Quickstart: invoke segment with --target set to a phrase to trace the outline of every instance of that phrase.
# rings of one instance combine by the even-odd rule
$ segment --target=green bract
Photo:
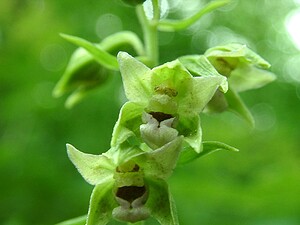
[[[117,56],[124,85],[125,93],[129,101],[122,107],[118,121],[115,127],[111,144],[114,146],[122,143],[132,136],[141,137],[140,125],[143,124],[142,115],[146,113],[152,115],[149,118],[159,125],[158,134],[163,132],[165,136],[171,136],[175,134],[171,128],[176,128],[178,135],[184,135],[185,147],[191,147],[197,152],[201,152],[201,131],[199,114],[214,95],[219,86],[225,92],[227,88],[226,77],[222,76],[216,72],[211,65],[207,69],[206,73],[211,74],[208,76],[193,77],[188,70],[186,70],[178,60],[172,61],[151,69],[146,66],[125,52],[120,52]],[[163,124],[168,124],[169,128],[160,133]],[[152,140],[149,146],[152,148],[158,147]],[[142,126],[142,133],[144,139],[146,135]],[[147,137],[144,141],[147,143]],[[210,63],[206,60],[205,63]]]

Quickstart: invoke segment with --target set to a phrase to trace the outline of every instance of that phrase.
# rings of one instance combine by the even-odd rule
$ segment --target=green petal
[[[228,104],[224,94],[220,91],[218,89],[212,98],[208,103],[205,108],[203,112],[206,113],[219,113],[223,112],[228,109]]]
[[[112,163],[110,159],[103,155],[95,155],[83,153],[78,150],[71,145],[67,143],[67,152],[70,159],[75,166],[79,172],[87,182],[93,185],[94,185],[107,182],[108,180],[112,180],[113,174],[115,167]]]
[[[87,221],[86,225],[106,225],[110,220],[112,216],[112,212],[113,208],[117,207],[117,204],[114,198],[113,191],[113,181],[109,181],[104,183],[99,184],[95,187],[91,196],[88,215]]]
[[[198,153],[201,152],[202,131],[201,128],[200,119],[199,115],[194,115],[196,116],[190,116],[184,117],[186,116],[180,116],[179,119],[177,127],[176,127],[179,132],[179,135],[183,135],[184,137],[184,147],[189,146],[187,147],[191,147],[194,151]]]
[[[189,56],[184,56],[179,58],[180,61],[184,66],[192,75],[197,76],[209,76],[207,77],[215,76],[217,77],[222,75],[217,72],[217,71],[204,55],[187,55]],[[226,80],[227,79],[222,78],[223,82],[220,85],[222,91],[225,92],[227,91],[228,87]]]
[[[190,73],[186,70],[178,60],[174,60],[176,61],[169,62],[157,67],[152,70],[151,82],[151,86],[153,91],[153,96],[147,109],[150,111],[157,111],[173,115],[177,113],[178,109],[181,105],[184,105],[186,100],[190,100],[188,94],[190,94],[189,90],[191,90],[193,85],[192,81],[192,77]]]
[[[176,61],[168,62],[160,66],[156,67],[152,70],[151,83],[152,89],[155,90],[155,93],[165,94],[171,96],[178,98],[179,98],[184,95],[190,84],[184,81],[189,80],[190,80],[192,76],[191,75],[182,65],[179,61],[180,60],[174,60]]]
[[[135,102],[142,103],[146,104],[150,95],[150,69],[127,53],[123,52],[119,52],[117,57],[123,81],[126,96],[130,101]]]
[[[227,101],[229,110],[232,111],[249,123],[251,127],[254,127],[255,121],[254,123],[254,119],[251,113],[238,94],[232,88],[231,87],[227,93],[225,93],[225,97]]]
[[[140,125],[140,131],[142,140],[147,144],[150,148],[155,149],[159,148],[171,141],[175,139],[178,135],[178,131],[174,128],[172,126],[173,123],[175,118],[172,118],[164,120],[160,122],[151,115],[144,112],[143,116],[143,120],[144,124]],[[155,135],[152,134],[155,133]]]
[[[140,105],[133,102],[126,102],[121,109],[120,112],[118,120],[114,128],[111,142],[111,146],[115,146],[120,144],[127,140],[130,137],[138,135],[139,137],[139,127],[142,123],[142,113],[144,109],[144,107]]]
[[[172,197],[167,183],[163,180],[146,180],[149,184],[149,198],[147,202],[146,201],[146,205],[151,211],[151,215],[162,225],[179,225],[177,212],[176,209],[175,203]]]
[[[126,163],[136,156],[142,154],[140,153],[144,153],[137,145],[133,145],[128,141],[110,149],[110,150],[102,154],[104,155],[111,159],[114,164],[119,166],[125,163]]]
[[[193,115],[198,114],[202,111],[209,101],[211,100],[218,88],[226,82],[226,77],[222,76],[209,76],[207,77],[194,77],[192,82],[192,86],[190,88],[187,92],[187,93],[186,97],[181,99],[181,103],[179,104],[178,113],[179,114],[185,114],[183,115],[191,114]]]
[[[188,115],[192,115],[199,114],[213,96],[217,89],[220,87],[222,88],[224,92],[227,91],[227,81],[226,77],[222,76],[216,72],[214,68],[208,62],[205,57],[200,57],[202,60],[199,61],[199,68],[203,68],[197,70],[198,72],[203,71],[206,76],[197,77],[193,77],[178,60],[166,63],[161,66],[157,67],[152,70],[153,72],[151,82],[152,89],[155,90],[155,94],[161,94],[161,96],[168,96],[176,100],[178,107],[178,114]],[[162,112],[169,111],[167,109]]]
[[[229,82],[231,86],[235,91],[240,92],[248,90],[253,89],[259,88],[275,80],[276,78],[274,74],[268,71],[257,68],[256,67],[243,64],[232,71],[231,75],[229,79]]]
[[[219,151],[223,150],[236,152],[240,150],[228,145],[221,142],[213,141],[206,141],[202,143],[203,147],[202,149],[203,149],[200,153],[196,153],[193,149],[189,148],[188,148],[181,152],[180,157],[178,161],[178,164],[183,164],[188,163],[203,156]]]
[[[144,153],[132,158],[132,160],[142,167],[145,174],[145,176],[154,178],[165,179],[170,176],[174,168],[175,168],[180,151],[183,138],[184,137],[180,136],[175,139],[162,147],[153,151]]]

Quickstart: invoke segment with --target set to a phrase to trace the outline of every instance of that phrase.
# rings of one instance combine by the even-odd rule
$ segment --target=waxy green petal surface
[[[163,225],[179,225],[177,213],[175,203],[171,195],[168,185],[165,180],[161,180],[157,179],[159,180],[146,180],[148,181],[150,190],[149,191],[149,198],[146,204],[151,211],[151,215]]]
[[[177,127],[179,134],[184,136],[184,146],[182,147],[191,147],[194,151],[198,153],[201,152],[202,133],[199,114],[194,116],[188,116],[190,117],[181,116],[179,119]]]
[[[178,113],[187,114],[199,114],[204,108],[211,99],[215,93],[218,89],[220,85],[226,82],[226,77],[220,76],[214,76],[212,77],[194,77],[192,82],[192,86],[190,90],[188,90],[188,94],[184,97],[186,98],[181,99],[181,103],[178,108]]]
[[[275,80],[276,76],[272,73],[268,71],[254,67],[254,66],[241,65],[233,71],[232,72],[230,77],[229,78],[229,82],[231,86],[235,91],[240,92],[259,88]]]
[[[210,60],[214,61],[215,59],[222,58],[226,60],[226,59],[230,60],[228,62],[231,67],[236,65],[238,62],[242,62],[250,64],[266,69],[270,67],[270,64],[260,56],[254,52],[245,45],[237,44],[226,44],[228,45],[218,46],[209,49],[205,52],[205,56]],[[231,62],[232,59],[237,59],[232,61]]]
[[[88,154],[81,152],[69,144],[67,144],[67,148],[68,156],[79,172],[87,182],[93,185],[104,183],[110,181],[112,181],[113,173],[112,171],[114,171],[115,167],[112,163],[110,159],[103,155],[96,155]]]
[[[119,52],[117,57],[122,78],[125,92],[126,96],[129,100],[133,102],[137,102],[146,104],[151,92],[149,84],[150,84],[150,69],[127,53],[123,52]]]
[[[164,179],[168,178],[171,174],[176,165],[177,161],[181,148],[181,144],[183,140],[183,136],[180,136],[175,139],[167,144],[158,149],[154,150],[154,151],[142,153],[142,154],[132,158],[133,162],[134,161],[142,167],[144,171],[146,177],[151,178],[160,179]]]
[[[118,120],[114,128],[111,142],[111,146],[115,146],[122,143],[128,139],[130,137],[139,134],[139,127],[141,123],[142,125],[142,118],[143,106],[140,105],[133,102],[126,102],[122,107],[119,116]]]
[[[254,119],[251,113],[240,97],[238,93],[237,93],[232,89],[230,89],[225,95],[225,97],[228,103],[228,109],[231,111],[235,113],[249,123],[251,127],[254,127],[255,123]]]
[[[113,185],[115,185],[111,182],[106,182],[96,185],[91,196],[89,210],[86,225],[105,225],[111,220],[112,214],[112,210],[116,207],[118,206],[114,198],[113,191]]]
[[[189,56],[184,56],[179,58],[179,60],[190,73],[194,76],[212,77],[216,77],[223,76],[217,72],[217,71],[209,61],[204,55],[187,55]],[[224,78],[222,78],[222,82],[220,83],[220,87],[223,92],[226,92],[228,88],[227,80]]]

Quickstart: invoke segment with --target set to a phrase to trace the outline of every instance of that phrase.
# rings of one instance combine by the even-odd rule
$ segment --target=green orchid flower
[[[157,148],[164,144],[175,135],[184,135],[184,147],[191,148],[197,152],[201,152],[201,145],[202,135],[199,114],[211,99],[219,87],[222,91],[226,92],[227,88],[227,78],[217,73],[215,69],[205,72],[211,72],[210,76],[194,77],[182,65],[179,60],[172,61],[151,69],[128,54],[124,52],[120,52],[117,56],[122,77],[125,93],[129,101],[122,106],[118,121],[115,126],[111,144],[113,146],[119,145],[131,137],[142,138],[141,142],[145,142],[153,149]],[[141,125],[149,122],[158,128],[155,133],[165,135],[162,142],[147,139],[147,132]]]
[[[229,44],[227,45],[214,47],[207,50],[204,54],[216,69],[223,75],[229,77],[228,81],[231,87],[238,92],[259,88],[275,80],[276,78],[274,74],[266,70],[266,69],[270,68],[270,64],[264,59],[260,56],[254,52],[245,45],[237,44]]]
[[[64,34],[60,34],[63,38],[76,45],[79,46],[74,52],[71,57],[64,73],[53,91],[54,97],[59,97],[69,92],[72,92],[65,104],[67,108],[71,108],[85,97],[89,93],[107,82],[108,78],[118,71],[118,65],[115,54],[121,49],[127,46],[133,49],[133,50],[137,55],[142,56],[145,54],[143,45],[141,41],[135,33],[128,31],[122,31],[109,36],[104,39],[99,43],[91,43],[81,38]]]
[[[227,77],[228,77],[228,83],[229,87],[228,91],[224,93],[217,91],[205,109],[206,112],[222,112],[227,109],[236,113],[247,121],[254,127],[254,121],[250,112],[240,97],[238,93],[252,89],[259,88],[273,81],[275,78],[274,74],[265,70],[270,67],[270,64],[257,54],[251,50],[246,45],[236,44],[229,44],[227,45],[214,47],[209,49],[202,55],[185,56],[180,58],[181,63],[185,66],[184,67],[196,76],[203,76],[203,57],[206,57],[219,73]]]
[[[112,148],[108,151],[100,155],[94,155],[83,153],[72,146],[68,144],[67,147],[69,157],[80,173],[87,182],[95,186],[91,197],[89,210],[86,222],[86,225],[105,225],[112,219],[132,223],[146,219],[151,216],[155,218],[162,224],[177,225],[178,221],[175,211],[175,206],[167,185],[166,180],[171,174],[176,165],[180,151],[183,138],[182,136],[177,136],[171,141],[154,151],[146,152],[136,146],[133,146],[127,143]]]

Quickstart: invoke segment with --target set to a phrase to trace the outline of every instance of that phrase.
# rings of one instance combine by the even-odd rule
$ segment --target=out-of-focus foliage
[[[56,82],[62,74],[68,59],[75,47],[58,37],[60,32],[81,36],[95,43],[110,34],[122,30],[132,30],[141,35],[133,8],[125,6],[120,0],[103,1],[51,0],[1,0],[0,5],[0,198],[0,223],[6,225],[35,225],[51,224],[86,213],[90,194],[92,187],[84,182],[68,160],[65,148],[65,144],[70,142],[88,153],[99,153],[108,149],[113,126],[124,98],[119,76],[112,77],[108,84],[91,94],[88,98],[71,110],[64,109],[64,99],[54,99],[51,94]],[[261,89],[242,93],[243,98],[253,112],[256,122],[256,128],[252,130],[242,121],[233,114],[227,113],[221,115],[202,116],[203,140],[219,140],[241,149],[239,153],[220,152],[203,158],[187,166],[177,168],[170,180],[172,191],[177,204],[181,224],[204,224],[217,225],[250,224],[295,225],[300,223],[300,141],[299,137],[300,131],[300,75],[299,66],[300,50],[296,48],[289,38],[285,25],[292,12],[300,8],[299,1],[294,0],[233,0],[232,5],[207,16],[187,31],[174,34],[168,33],[161,33],[161,63],[169,61],[184,54],[203,53],[207,48],[234,41],[245,43],[272,64],[271,70],[279,76],[277,81]],[[200,5],[209,1],[187,0],[183,1],[169,1],[170,6],[179,6],[179,10],[170,10],[169,17],[173,18],[187,16]],[[226,127],[230,132],[223,132],[221,127]]]

